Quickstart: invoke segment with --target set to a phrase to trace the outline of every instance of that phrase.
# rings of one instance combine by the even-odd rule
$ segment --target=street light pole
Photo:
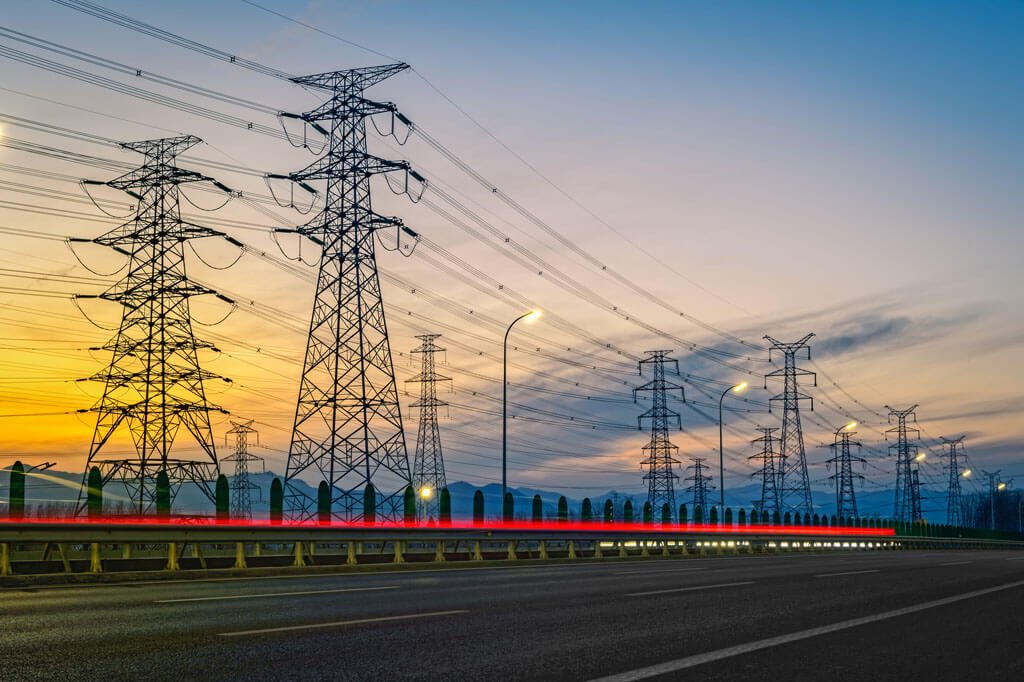
[[[501,509],[504,509],[504,503],[507,487],[507,363],[508,337],[514,325],[524,319],[529,323],[541,316],[541,310],[534,310],[523,314],[513,320],[508,327],[505,333],[503,343],[503,367],[502,390],[502,462]]]
[[[720,474],[719,478],[720,498],[720,514],[724,515],[725,510],[724,499],[724,460],[723,437],[723,405],[724,397],[730,392],[734,392],[738,393],[744,390],[748,385],[747,381],[731,386],[721,393],[719,404],[719,446]]]

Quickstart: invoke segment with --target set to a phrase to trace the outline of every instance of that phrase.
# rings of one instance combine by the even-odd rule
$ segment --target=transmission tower
[[[896,432],[897,442],[889,447],[890,453],[895,452],[897,458],[894,512],[894,519],[901,522],[920,521],[920,511],[919,486],[914,483],[915,479],[913,472],[917,465],[912,463],[915,458],[911,451],[908,433],[919,434],[919,430],[907,427],[907,418],[912,417],[916,423],[916,404],[901,411],[886,405],[889,411],[888,420],[891,425],[896,419],[896,426],[886,431],[886,435]]]
[[[78,513],[85,509],[88,471],[98,466],[105,485],[113,481],[122,484],[136,514],[150,513],[155,504],[158,473],[167,472],[172,501],[182,483],[194,482],[212,501],[215,497],[212,484],[219,472],[209,413],[224,411],[208,402],[203,383],[222,378],[199,367],[198,352],[217,348],[194,337],[189,302],[192,297],[210,293],[230,304],[231,300],[187,278],[184,248],[189,240],[217,236],[238,244],[222,233],[180,218],[181,185],[206,181],[229,193],[228,188],[209,177],[175,166],[175,157],[202,141],[194,135],[122,144],[122,148],[144,154],[145,160],[140,167],[106,183],[86,181],[84,185],[104,185],[126,192],[136,203],[133,216],[127,222],[91,241],[130,256],[125,275],[105,292],[94,296],[79,295],[76,299],[97,298],[118,303],[124,308],[119,331],[102,349],[113,354],[107,368],[89,379],[105,382],[103,395],[92,409],[98,415],[79,498]],[[174,445],[182,428],[198,446],[198,454]],[[130,455],[106,453],[130,441],[135,451]]]
[[[421,354],[421,372],[406,381],[420,383],[420,398],[410,406],[419,408],[419,425],[413,471],[413,485],[417,493],[417,517],[423,522],[439,519],[439,492],[447,486],[438,424],[437,409],[449,403],[437,399],[437,382],[450,381],[450,377],[438,374],[435,370],[435,353],[446,351],[434,343],[441,334],[426,334],[415,337],[422,341],[421,345],[411,352]]]
[[[642,429],[644,420],[649,420],[651,425],[651,439],[642,449],[645,456],[640,465],[647,470],[642,479],[648,483],[648,500],[654,510],[660,510],[666,503],[672,511],[676,510],[674,485],[678,477],[673,470],[673,465],[680,462],[674,457],[678,449],[669,439],[669,421],[673,420],[681,431],[681,418],[678,412],[670,410],[667,405],[667,394],[669,390],[679,390],[681,398],[686,399],[683,387],[665,380],[666,365],[672,364],[672,372],[678,376],[678,361],[668,357],[669,350],[647,351],[647,357],[639,361],[639,370],[642,377],[645,364],[652,367],[652,381],[634,389],[633,393],[635,402],[639,391],[650,391],[652,396],[652,407],[638,417],[638,429]]]
[[[327,481],[332,491],[332,517],[343,521],[362,520],[365,487],[372,482],[377,494],[376,518],[391,521],[401,516],[403,490],[412,482],[375,254],[375,240],[380,229],[395,228],[400,246],[402,233],[416,237],[398,218],[381,216],[371,209],[371,176],[401,173],[397,191],[408,193],[410,176],[423,187],[424,179],[405,162],[387,160],[367,153],[366,119],[376,115],[390,116],[392,133],[396,118],[409,125],[393,103],[376,102],[363,97],[365,89],[408,68],[404,63],[324,73],[292,79],[295,83],[329,93],[325,104],[302,114],[285,114],[286,118],[297,119],[327,137],[326,152],[307,168],[284,177],[309,190],[311,181],[324,181],[324,207],[311,221],[293,231],[309,238],[321,247],[321,257],[285,479],[286,515],[292,519],[312,519],[316,502],[296,484],[300,477]]]
[[[961,458],[963,453],[963,442],[966,436],[961,436],[953,440],[942,436],[941,441],[949,447],[949,453],[945,455],[948,460],[947,469],[948,476],[947,497],[947,511],[946,524],[951,526],[958,527],[964,526],[965,516],[960,481],[962,474],[960,467]]]
[[[221,460],[223,464],[234,463],[234,471],[231,484],[231,517],[237,519],[252,519],[252,499],[253,493],[260,494],[260,487],[249,479],[250,464],[264,461],[259,457],[248,452],[250,435],[255,437],[258,446],[258,432],[252,428],[253,419],[246,422],[231,421],[232,428],[226,432],[225,441],[234,435],[234,449],[233,454]]]
[[[837,433],[837,437],[833,444],[828,445],[833,451],[833,457],[827,460],[827,464],[834,465],[835,471],[828,479],[835,482],[836,515],[841,519],[858,517],[854,485],[854,479],[861,479],[865,477],[853,473],[853,462],[866,462],[862,457],[852,455],[850,445],[854,444],[859,448],[861,444],[850,439],[856,432],[847,430],[843,430]]]
[[[780,468],[780,455],[776,446],[780,441],[774,434],[778,428],[757,427],[762,434],[760,438],[753,440],[752,444],[761,448],[760,452],[748,458],[761,460],[761,470],[751,475],[761,477],[761,495],[758,509],[773,514],[777,512],[781,515],[780,502],[778,488],[778,472]]]
[[[695,510],[698,506],[706,512],[708,508],[707,501],[707,492],[716,488],[711,483],[712,477],[703,473],[707,470],[711,470],[705,464],[706,458],[692,458],[693,464],[687,469],[694,472],[693,474],[685,479],[693,482],[686,490],[692,493],[692,503]]]
[[[801,350],[807,350],[807,359],[810,360],[810,348],[807,342],[813,337],[812,333],[795,342],[785,344],[769,336],[763,338],[771,343],[769,350],[769,362],[772,358],[772,351],[782,352],[784,356],[784,367],[766,375],[765,379],[782,376],[784,381],[783,393],[771,398],[768,406],[777,401],[783,401],[783,413],[781,435],[779,478],[778,488],[780,513],[791,511],[802,514],[811,513],[813,509],[799,408],[801,401],[810,401],[810,408],[813,412],[813,398],[799,391],[798,376],[811,376],[816,387],[816,374],[796,366],[796,354]]]

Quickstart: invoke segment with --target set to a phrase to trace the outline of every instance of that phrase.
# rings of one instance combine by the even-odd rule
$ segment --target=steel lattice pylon
[[[963,442],[966,436],[961,436],[953,440],[942,436],[941,441],[949,447],[948,454],[944,455],[948,458],[947,471],[948,476],[947,497],[947,511],[946,524],[957,527],[964,526],[965,514],[960,478],[963,474],[960,465],[963,454]]]
[[[899,411],[887,405],[889,412],[888,418],[890,425],[896,418],[896,426],[885,433],[897,433],[897,442],[889,448],[890,452],[894,451],[897,457],[896,468],[896,480],[894,510],[894,520],[902,522],[920,521],[920,507],[919,486],[915,483],[916,477],[912,463],[914,456],[911,452],[908,432],[918,433],[918,429],[907,429],[907,417],[913,417],[916,423],[916,404],[908,408]]]
[[[712,490],[716,487],[711,484],[712,476],[704,474],[704,471],[710,468],[705,464],[706,458],[692,458],[693,464],[687,469],[693,471],[693,475],[685,479],[693,482],[686,490],[691,493],[692,504],[695,511],[698,507],[702,510],[708,510],[708,500],[707,496],[708,490]]]
[[[780,466],[780,455],[775,446],[780,441],[773,434],[779,429],[772,427],[757,427],[763,436],[752,441],[753,446],[760,445],[761,451],[747,459],[761,459],[761,470],[750,475],[761,477],[761,495],[758,510],[772,514],[777,512],[781,515],[778,487],[778,473]]]
[[[252,493],[260,493],[260,487],[249,480],[250,463],[263,462],[262,458],[249,453],[249,436],[255,435],[258,446],[258,432],[252,428],[253,420],[245,422],[231,421],[232,428],[226,432],[226,442],[230,436],[234,436],[234,450],[231,456],[221,459],[222,464],[234,463],[234,469],[231,485],[231,517],[239,519],[252,519]]]
[[[634,402],[639,391],[650,391],[652,395],[652,407],[638,417],[638,429],[642,429],[644,420],[651,420],[651,440],[642,448],[645,456],[640,465],[648,469],[642,479],[648,483],[648,501],[658,514],[666,503],[674,514],[676,509],[674,485],[678,477],[673,470],[673,465],[680,462],[674,457],[678,449],[668,438],[669,420],[675,420],[677,429],[681,429],[681,416],[667,407],[667,391],[679,389],[681,397],[685,398],[683,386],[665,381],[665,366],[670,363],[674,366],[674,373],[678,376],[678,362],[668,357],[669,350],[647,351],[648,357],[641,360],[639,366],[642,376],[644,364],[652,367],[652,381],[634,389]]]
[[[175,166],[175,156],[201,142],[196,136],[183,136],[120,145],[146,156],[142,166],[106,183],[84,182],[123,190],[137,202],[133,218],[100,237],[90,241],[129,255],[127,271],[120,281],[98,296],[77,296],[81,298],[98,298],[119,303],[124,309],[117,336],[101,348],[113,354],[107,369],[90,378],[105,383],[103,396],[91,410],[98,415],[79,498],[78,513],[84,511],[87,476],[91,466],[100,468],[105,486],[113,481],[123,484],[135,514],[151,513],[156,502],[156,480],[160,470],[168,473],[172,501],[182,483],[193,482],[213,501],[213,482],[219,474],[209,412],[222,410],[208,402],[203,383],[221,377],[201,369],[197,351],[216,348],[194,337],[188,301],[195,295],[213,294],[230,303],[228,299],[186,277],[185,248],[188,240],[206,237],[227,237],[222,233],[181,219],[179,205],[181,184],[208,181],[227,192],[227,188],[204,175]],[[130,456],[104,456],[105,447],[127,430],[136,451]],[[192,437],[200,452],[196,456],[172,455],[172,448],[182,427]]]
[[[784,356],[784,368],[767,374],[766,378],[782,376],[784,380],[783,393],[770,399],[770,404],[782,400],[783,406],[778,489],[780,513],[791,511],[801,514],[810,514],[813,510],[799,406],[802,400],[809,401],[813,412],[813,398],[799,391],[798,376],[812,376],[816,387],[816,374],[796,366],[795,356],[798,351],[805,349],[810,360],[810,348],[807,341],[815,335],[812,333],[793,343],[783,343],[769,336],[763,338],[771,343],[768,356],[771,362],[771,350],[782,352]]]
[[[863,476],[853,474],[853,462],[866,462],[863,458],[852,455],[850,445],[854,444],[860,447],[860,443],[850,439],[857,432],[846,430],[837,433],[836,441],[828,446],[833,449],[833,457],[826,462],[835,466],[835,472],[828,478],[835,483],[836,515],[841,519],[857,518],[858,514],[854,484],[855,477],[863,480]]]
[[[415,236],[399,219],[381,216],[371,209],[370,177],[401,171],[407,191],[410,177],[424,181],[406,162],[391,161],[367,153],[366,119],[376,114],[387,114],[407,122],[393,104],[371,101],[363,96],[364,89],[408,68],[405,63],[317,74],[293,79],[297,84],[326,91],[331,98],[320,107],[300,115],[290,115],[328,136],[326,153],[308,167],[285,177],[309,189],[309,182],[324,181],[324,210],[296,231],[321,245],[322,251],[285,480],[285,515],[296,520],[313,518],[316,502],[295,483],[302,476],[327,481],[332,491],[332,518],[347,521],[362,520],[364,488],[371,482],[377,492],[377,519],[394,520],[401,515],[403,490],[412,482],[375,255],[375,235],[379,230],[393,227]]]
[[[411,352],[421,354],[421,372],[406,381],[420,383],[420,398],[410,406],[419,408],[419,425],[413,471],[413,485],[417,493],[417,518],[423,522],[440,520],[439,492],[447,486],[438,424],[437,409],[449,404],[437,398],[437,382],[450,381],[450,377],[439,375],[435,370],[435,353],[446,351],[434,343],[441,334],[426,334],[415,337],[421,340],[422,344]]]

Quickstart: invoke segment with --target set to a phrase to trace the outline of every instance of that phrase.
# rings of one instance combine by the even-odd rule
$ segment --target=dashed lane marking
[[[736,582],[696,586],[666,589],[631,593],[624,595],[631,597],[673,593],[705,590],[741,586],[754,584],[754,581],[744,581],[740,582]]]
[[[234,637],[283,632],[340,627],[385,622],[454,615],[468,613],[468,610],[450,610],[422,613],[357,619],[300,625],[258,629],[231,632],[217,633],[223,637]]]
[[[152,602],[161,604],[174,603],[203,602],[214,601],[286,597],[339,593],[358,592],[384,590],[399,589],[400,585],[390,585],[386,586],[379,586],[302,591],[291,591],[271,593],[262,593],[235,595],[226,595],[156,600]]]

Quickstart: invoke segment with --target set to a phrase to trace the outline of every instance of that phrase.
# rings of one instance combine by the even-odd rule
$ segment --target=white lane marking
[[[950,604],[977,597],[1024,586],[1024,580],[1005,584],[880,613],[869,616],[842,621],[827,625],[720,649],[634,670],[595,679],[590,682],[630,682],[675,672],[707,663],[789,643],[864,625]]]
[[[939,566],[952,566],[969,564],[974,563],[971,561],[958,561],[954,562],[950,562],[940,563]]]
[[[674,569],[646,570],[619,571],[615,572],[612,575],[643,575],[652,574],[675,573],[688,572],[703,571],[708,570],[705,568],[678,568]]]
[[[880,569],[871,569],[867,570],[851,571],[843,572],[819,574],[813,576],[817,578],[828,577],[833,577],[842,576],[863,574],[874,573],[880,572]]]
[[[1020,556],[1018,557],[1012,557],[1005,559],[1008,561],[1013,561],[1024,560],[1024,556]]]
[[[694,591],[740,586],[754,584],[754,581],[744,581],[742,582],[736,582],[676,588],[641,592],[629,593],[624,596],[644,596],[660,594]]]
[[[358,619],[312,624],[248,630],[232,632],[218,633],[218,636],[227,637],[243,636],[260,634],[315,629],[383,622],[415,619],[468,613],[468,610],[449,610],[423,613]]]
[[[230,600],[267,598],[276,597],[286,597],[337,593],[358,592],[381,590],[399,589],[400,585],[390,585],[386,586],[378,586],[302,591],[292,591],[272,593],[261,593],[237,595],[228,595],[154,600],[153,603],[176,603]]]

